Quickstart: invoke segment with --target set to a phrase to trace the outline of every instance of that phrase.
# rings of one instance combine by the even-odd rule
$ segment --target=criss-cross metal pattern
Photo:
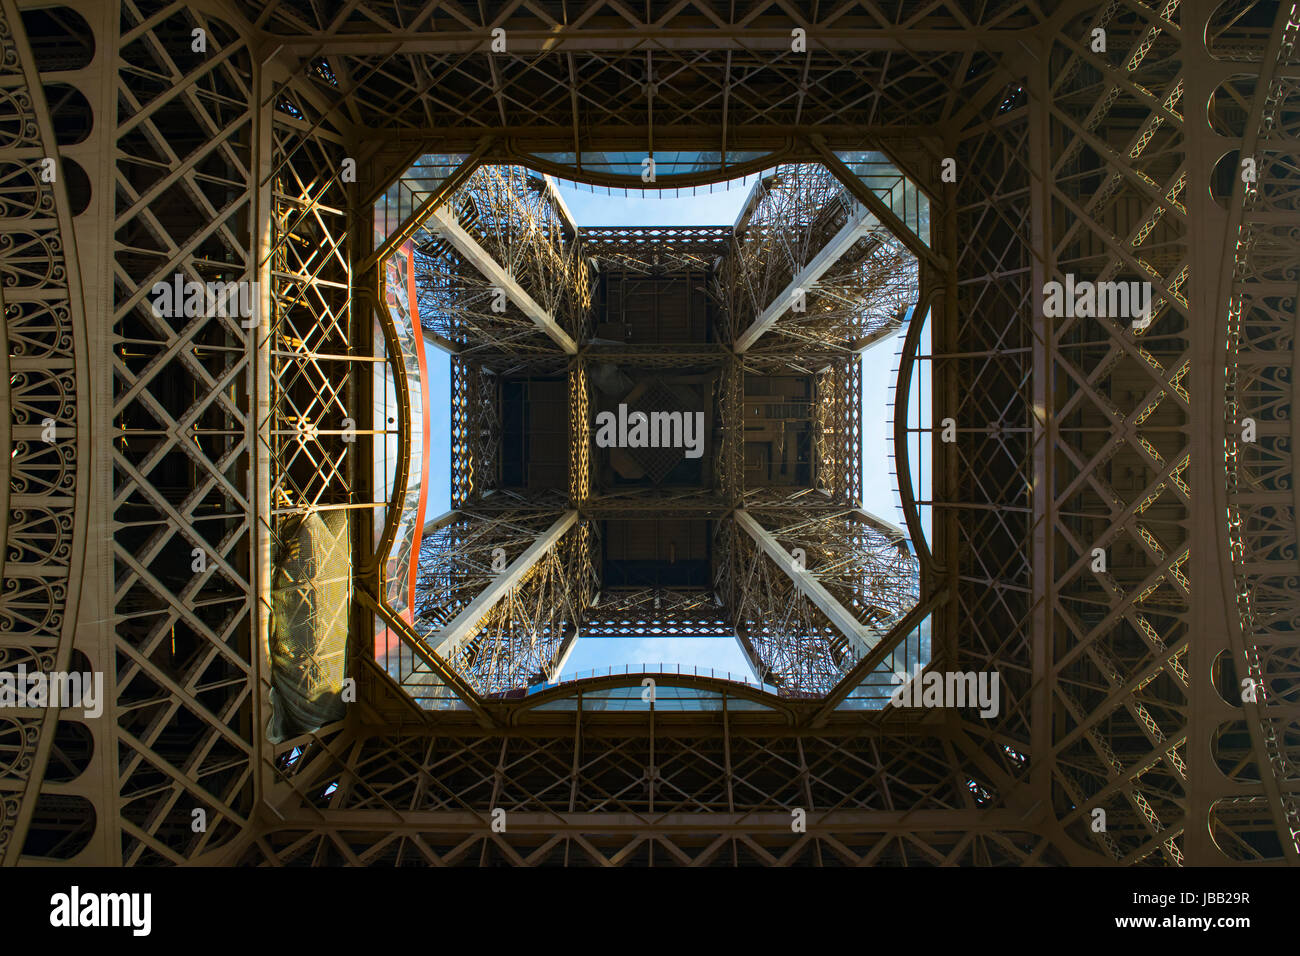
[[[3,862],[712,865],[1297,863],[1295,421],[1291,409],[1300,242],[1295,227],[1300,12],[1292,1],[927,4],[713,4],[511,3],[470,9],[450,0],[134,0],[0,1],[0,288],[6,326],[2,664],[104,672],[105,715],[0,710],[0,858]],[[879,148],[934,195],[931,249],[909,245],[931,331],[928,354],[909,336],[903,370],[929,363],[934,421],[953,418],[958,440],[934,443],[929,541],[908,524],[923,570],[917,610],[864,604],[856,553],[907,562],[889,534],[851,515],[853,484],[839,477],[859,399],[822,365],[819,457],[830,502],[755,500],[740,484],[740,421],[722,416],[713,496],[697,507],[719,520],[714,578],[733,627],[742,596],[751,646],[783,627],[821,650],[782,666],[830,692],[811,700],[683,674],[674,681],[712,704],[694,712],[611,707],[640,680],[612,676],[511,700],[493,695],[550,672],[595,594],[592,514],[693,505],[654,494],[601,503],[580,444],[590,372],[512,305],[493,312],[489,287],[435,229],[419,243],[420,267],[447,280],[455,320],[429,330],[453,350],[454,520],[445,526],[442,620],[486,588],[495,547],[522,554],[521,514],[579,516],[478,624],[479,685],[437,656],[418,657],[419,683],[461,710],[423,710],[373,658],[376,615],[411,648],[419,635],[382,600],[406,472],[389,496],[374,488],[373,459],[390,437],[408,456],[411,411],[367,429],[375,360],[401,364],[382,317],[372,203],[422,153],[470,158],[442,201],[478,170],[536,169],[509,189],[550,226],[492,251],[527,285],[529,268],[587,274],[541,175],[571,175],[608,187],[635,185],[620,156],[652,157],[679,187],[798,164]],[[363,698],[344,721],[272,746],[268,739],[268,595],[281,522],[319,508],[346,508],[354,526],[353,667]],[[558,496],[499,498],[497,372],[541,360],[569,375],[570,477]],[[1001,713],[842,710],[836,704],[928,612],[936,667],[1000,674]],[[783,548],[796,548],[860,624],[899,618],[875,653],[856,663],[825,614],[729,515],[743,506]],[[1040,290],[1067,277],[1152,283],[1152,322],[1043,316]],[[175,278],[259,282],[252,318],[158,315],[151,290]],[[819,333],[792,314],[757,339],[752,357],[723,356],[723,391],[740,395],[745,365]],[[599,235],[592,246],[644,263],[640,237]],[[562,325],[579,310],[539,299]],[[955,159],[956,183],[938,179],[942,158]],[[492,808],[510,814],[505,833],[490,828]],[[791,830],[792,809],[807,810],[807,831]]]

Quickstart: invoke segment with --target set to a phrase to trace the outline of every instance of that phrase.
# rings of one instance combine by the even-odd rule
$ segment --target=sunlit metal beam
[[[436,210],[431,214],[430,223],[442,235],[493,284],[503,290],[508,298],[530,319],[568,354],[577,354],[578,345],[559,325],[551,314],[534,300],[507,272],[456,220],[454,216],[444,207]]]
[[[444,659],[452,655],[461,644],[473,635],[475,628],[484,615],[504,597],[563,535],[577,521],[578,511],[570,510],[559,518],[481,592],[445,627],[431,641],[432,648]]]
[[[737,524],[749,534],[764,552],[786,573],[799,589],[831,622],[841,634],[853,641],[862,652],[869,651],[880,639],[881,635],[876,629],[861,623],[829,593],[811,572],[799,565],[787,550],[743,508],[734,513]]]
[[[880,225],[879,219],[865,207],[857,205],[849,220],[792,280],[736,340],[735,351],[742,354],[784,314],[790,309],[801,292],[806,293],[857,241]]]

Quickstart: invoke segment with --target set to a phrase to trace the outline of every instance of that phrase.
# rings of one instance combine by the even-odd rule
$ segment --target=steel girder
[[[296,799],[248,844],[242,863],[422,863],[432,865],[534,864],[587,865],[899,865],[1060,863],[1062,859],[1023,812],[993,808],[989,791],[953,772],[956,752],[943,728],[914,729],[905,740],[896,733],[863,733],[859,726],[834,727],[815,733],[795,732],[766,716],[743,713],[657,718],[650,727],[585,712],[553,715],[548,729],[487,734],[448,727],[435,734],[396,736],[365,731],[306,746],[284,770]],[[491,831],[488,807],[504,808],[510,821],[502,834]],[[791,831],[794,810],[806,810],[807,832]]]
[[[584,51],[532,54],[527,29],[503,62],[448,52],[487,45],[486,22],[414,37],[452,7],[369,3],[349,7],[376,35],[347,37],[338,22],[300,23],[301,6],[259,5],[254,27],[230,4],[80,3],[96,55],[76,62],[77,43],[33,44],[13,0],[0,0],[0,152],[5,190],[6,442],[5,570],[5,661],[85,662],[109,675],[110,714],[101,722],[0,714],[0,853],[5,861],[459,860],[494,851],[513,862],[642,860],[652,842],[675,860],[795,862],[804,850],[859,861],[1204,863],[1296,860],[1294,649],[1295,513],[1290,406],[1295,310],[1294,168],[1297,16],[1285,2],[1270,29],[1221,15],[1211,4],[1116,2],[1076,18],[1014,3],[996,6],[977,24],[943,3],[912,24],[871,22],[799,59],[785,55],[791,21],[729,21],[561,27]],[[265,741],[264,594],[278,522],[310,506],[354,507],[359,541],[372,541],[372,489],[355,463],[373,452],[374,435],[343,443],[337,408],[368,401],[365,378],[342,372],[371,357],[364,235],[335,174],[344,156],[395,169],[400,140],[362,142],[365,129],[447,129],[447,147],[471,152],[490,128],[512,151],[581,150],[679,142],[777,151],[803,124],[849,140],[866,132],[937,130],[962,172],[942,208],[939,249],[952,267],[934,301],[935,399],[960,429],[935,478],[935,573],[951,594],[934,624],[946,666],[1002,672],[1009,705],[991,726],[948,715],[941,732],[903,731],[881,752],[868,716],[790,761],[792,786],[814,779],[817,759],[844,765],[877,818],[840,817],[801,843],[768,821],[716,843],[680,841],[654,818],[629,837],[609,817],[570,819],[550,837],[525,816],[516,847],[446,812],[397,820],[390,809],[450,766],[455,796],[486,812],[519,765],[533,775],[511,807],[566,782],[574,814],[624,790],[578,771],[589,729],[511,737],[472,725],[445,751],[367,722],[400,706],[382,674],[366,674],[367,714],[274,748]],[[1151,280],[1160,305],[1146,330],[1098,320],[1045,320],[1034,306],[1043,282],[1071,273]],[[179,270],[195,277],[262,279],[265,298],[253,330],[226,319],[158,324],[145,299],[153,283]],[[603,772],[650,780],[675,751],[685,768],[700,759],[688,733],[660,737],[652,759],[654,715],[637,715],[623,745],[590,736]],[[66,176],[49,185],[30,175],[33,160],[52,154],[110,174],[122,207]],[[730,724],[714,734],[733,801],[737,753],[771,764],[772,735]],[[51,102],[47,78],[80,87],[95,117],[87,137],[65,142],[67,101]],[[335,50],[297,62],[260,56],[269,33],[296,32],[302,51]],[[1214,178],[1217,155],[1256,157],[1258,179]],[[747,806],[787,807],[779,780],[758,776]],[[192,57],[178,40],[198,25],[209,30],[209,57]],[[396,30],[404,43],[449,45],[427,63],[390,44]],[[503,726],[523,713],[476,704],[477,720]],[[1093,56],[1083,39],[1097,24],[1107,29],[1111,55]],[[32,434],[38,418],[54,418],[57,441],[48,449]],[[264,807],[303,808],[290,826],[268,823]],[[907,767],[910,786],[879,784],[889,767]],[[176,577],[196,546],[207,571]],[[1094,808],[1108,810],[1106,835],[1087,826]],[[193,808],[208,811],[207,833],[190,830]],[[1106,551],[1108,571],[1091,571],[1091,548]],[[112,303],[112,318],[95,318],[88,302]],[[662,30],[653,56],[632,48]],[[680,793],[705,793],[684,770]]]

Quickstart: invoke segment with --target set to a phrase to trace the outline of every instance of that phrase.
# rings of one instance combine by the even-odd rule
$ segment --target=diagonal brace
[[[501,288],[513,303],[568,354],[577,354],[578,348],[575,342],[560,326],[549,312],[535,301],[506,271],[457,221],[453,214],[443,206],[432,212],[429,221],[460,253],[497,287]]]

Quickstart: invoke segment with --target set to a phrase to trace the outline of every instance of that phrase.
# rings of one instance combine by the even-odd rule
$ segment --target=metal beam
[[[525,575],[578,519],[577,510],[569,510],[541,535],[461,611],[431,642],[432,649],[445,659],[449,657],[463,641],[472,635],[475,626],[494,605],[522,580]]]
[[[852,510],[851,517],[857,522],[869,525],[887,534],[897,538],[910,540],[910,536],[906,529],[862,508]]]
[[[752,51],[789,52],[791,37],[790,28],[756,29],[748,23],[704,31],[697,29],[666,30],[658,25],[637,28],[617,27],[606,29],[578,28],[556,25],[543,29],[509,28],[509,51],[514,55],[640,51],[646,49],[697,51]],[[315,34],[305,37],[275,37],[275,45],[293,56],[316,58],[322,56],[430,56],[490,53],[492,38],[484,30],[429,33],[422,35],[373,33],[369,34]],[[882,29],[853,29],[838,27],[809,35],[809,45],[814,49],[856,51],[869,50],[902,51],[1006,50],[1014,47],[1014,31],[986,28],[930,29],[900,26]]]
[[[421,538],[435,532],[451,523],[459,515],[458,511],[453,509],[443,513],[443,514],[426,522],[422,530]]]
[[[726,833],[731,834],[790,833],[790,813],[786,811],[761,813],[673,812],[657,815],[652,826],[637,815],[600,812],[557,813],[552,811],[510,811],[508,828],[511,833],[557,834],[562,833]],[[1018,812],[1004,809],[878,810],[835,809],[809,812],[807,822],[810,832],[869,831],[901,832],[1037,830]],[[385,832],[433,832],[453,834],[483,833],[490,827],[489,815],[473,811],[332,809],[326,814],[301,811],[281,815],[276,828],[307,827],[313,830],[381,830]]]
[[[862,651],[868,651],[878,643],[882,636],[878,630],[860,622],[832,596],[814,575],[804,568],[799,567],[790,553],[744,509],[735,511],[735,520],[754,540],[765,553],[788,575],[798,588],[827,617],[840,633],[856,643]]]
[[[411,626],[404,618],[394,612],[387,602],[379,600],[364,589],[358,589],[356,593],[361,604],[376,615],[429,670],[439,681],[452,690],[462,702],[466,704],[481,726],[490,727],[494,725],[494,720],[482,706],[472,686],[442,658],[430,652],[427,644],[416,635]]]
[[[948,272],[949,265],[945,258],[928,245],[909,227],[869,188],[843,163],[829,146],[824,135],[817,134],[809,138],[823,162],[858,200],[875,213],[892,234],[908,248],[919,260],[927,262],[941,274]]]
[[[454,170],[450,176],[435,187],[408,218],[387,236],[379,248],[365,258],[356,271],[363,274],[379,264],[416,233],[421,225],[432,215],[440,210],[447,198],[463,185],[472,174],[482,157],[492,145],[492,138],[479,135],[469,156]]]
[[[795,277],[738,338],[735,344],[735,353],[742,354],[791,307],[800,291],[809,289],[829,270],[832,265],[862,237],[880,225],[880,220],[864,206],[858,205],[849,220]]]
[[[806,720],[806,727],[822,727],[835,710],[862,681],[879,667],[885,660],[934,610],[949,600],[949,590],[944,588],[919,603],[892,628],[887,640],[882,640],[874,649],[855,664],[853,668],[825,699],[817,710]],[[905,679],[910,679],[910,675],[904,675]]]
[[[550,175],[545,175],[546,190],[556,209],[567,226],[576,237],[579,227],[560,191],[556,179]]]
[[[581,634],[576,628],[572,633],[566,636],[561,644],[552,657],[546,679],[551,682],[556,682],[563,672],[576,646],[577,641]]]
[[[429,220],[440,234],[447,238],[460,253],[497,287],[501,288],[515,305],[568,354],[578,354],[577,344],[559,325],[551,314],[535,301],[477,241],[464,230],[446,208],[442,207],[433,211]]]

